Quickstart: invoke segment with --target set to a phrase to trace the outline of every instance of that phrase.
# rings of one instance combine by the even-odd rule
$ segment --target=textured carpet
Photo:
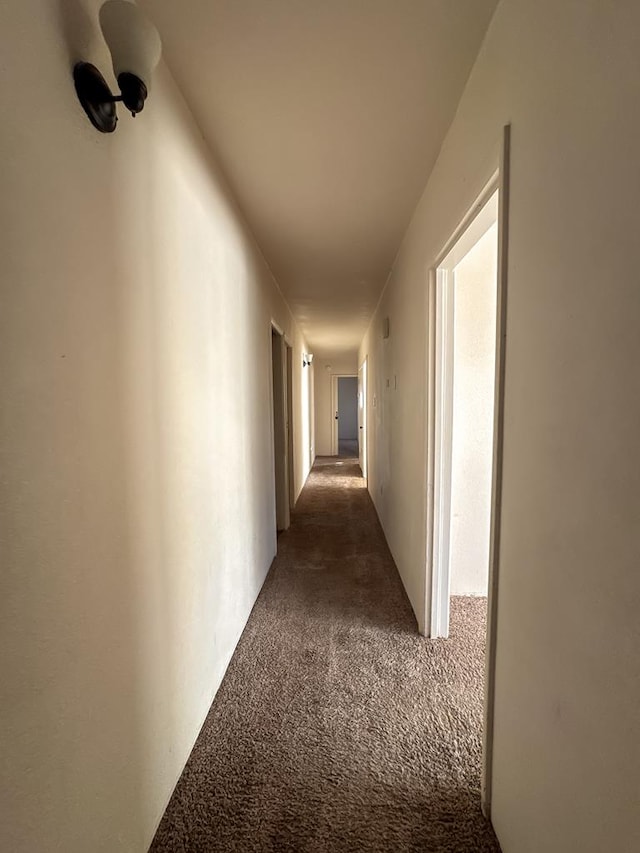
[[[319,851],[325,853],[348,851],[500,851],[497,841],[479,806],[485,599],[452,599],[452,635],[448,641],[428,641],[420,636],[356,463],[319,459],[297,505],[290,530],[280,536],[278,554],[199,737],[151,846],[151,851]]]

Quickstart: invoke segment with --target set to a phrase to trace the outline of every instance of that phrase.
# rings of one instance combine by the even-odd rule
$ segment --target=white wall
[[[205,716],[276,550],[270,409],[270,322],[273,317],[294,345],[296,487],[299,491],[308,471],[312,436],[308,380],[302,378],[301,359],[305,345],[166,68],[159,68],[145,112],[134,120],[122,111],[117,133],[107,137],[92,129],[76,99],[70,71],[75,58],[95,59],[105,71],[109,65],[97,34],[96,2],[28,0],[0,6],[0,98],[5,118],[0,141],[0,325],[2,392],[0,531],[2,535],[0,713],[2,814],[0,848],[15,853],[145,851]]]
[[[358,366],[357,353],[327,353],[314,354],[314,360],[312,365],[314,385],[315,419],[315,446],[316,454],[320,456],[332,455],[332,433],[335,415],[332,398],[331,388],[333,375],[356,374]]]
[[[290,498],[287,481],[287,455],[286,418],[286,387],[285,358],[286,346],[282,335],[272,328],[271,343],[271,359],[272,363],[271,380],[273,427],[273,447],[274,461],[276,525],[278,532],[287,528],[289,523],[289,502]]]
[[[342,377],[338,379],[338,404],[339,422],[338,427],[340,440],[356,440],[358,437],[358,420],[357,416],[358,396],[358,381],[357,377]]]
[[[512,162],[503,507],[497,665],[493,819],[504,853],[593,853],[640,850],[640,715],[640,573],[640,467],[638,437],[640,430],[640,297],[637,250],[640,130],[638,104],[640,5],[628,0],[501,0],[436,165],[407,232],[386,291],[359,354],[369,356],[371,391],[380,404],[370,410],[369,486],[392,551],[421,627],[426,627],[425,542],[425,384],[428,270],[497,165],[502,125],[512,122]],[[392,335],[386,343],[380,336],[381,317],[391,316]],[[398,376],[398,390],[386,390],[385,379]]]
[[[452,595],[487,595],[488,579],[493,449],[493,429],[497,277],[497,224],[494,224],[477,242],[454,269],[454,356],[451,504],[450,574]]]

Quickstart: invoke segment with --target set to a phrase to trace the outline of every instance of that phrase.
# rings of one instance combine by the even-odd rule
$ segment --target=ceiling
[[[498,0],[182,0],[140,0],[161,33],[165,57],[223,171],[267,261],[313,351],[330,352],[355,350],[364,334],[416,204],[424,188]]]

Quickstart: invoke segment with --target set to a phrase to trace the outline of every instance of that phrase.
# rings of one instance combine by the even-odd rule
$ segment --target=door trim
[[[432,564],[432,576],[430,638],[448,638],[449,628],[451,501],[453,417],[454,303],[449,270],[445,268],[436,268],[434,277],[435,289],[433,302],[435,306],[434,378],[433,475]]]
[[[508,255],[511,127],[507,124],[504,128],[500,158],[499,181],[497,305],[496,354],[494,412],[494,434],[489,573],[486,654],[483,754],[481,790],[481,804],[483,813],[487,819],[491,818],[493,754],[495,715],[495,693],[499,590],[502,497],[503,479],[505,393],[506,383],[507,304],[508,284]]]

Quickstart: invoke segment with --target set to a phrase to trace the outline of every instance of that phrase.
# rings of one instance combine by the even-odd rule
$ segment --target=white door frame
[[[491,507],[483,750],[481,797],[483,813],[490,819],[491,810],[495,683],[497,632],[503,449],[507,279],[510,129],[508,124],[503,133],[499,167],[443,250],[429,276],[429,325],[427,411],[427,517],[426,592],[425,611],[430,614],[429,636],[433,638],[448,636],[450,575],[449,558],[453,368],[453,303],[449,277],[457,261],[455,251],[461,237],[469,235],[475,243],[486,229],[482,214],[498,189],[498,251],[493,459]]]
[[[433,297],[429,297],[435,308],[433,360],[432,364],[433,378],[433,447],[430,456],[433,461],[433,498],[430,525],[432,532],[431,575],[432,579],[430,638],[447,638],[449,630],[451,495],[453,427],[454,296],[452,285],[453,265],[438,266],[431,277]]]
[[[339,452],[339,423],[338,414],[339,410],[338,383],[339,379],[344,378],[357,378],[357,374],[344,374],[331,374],[331,416],[332,420],[331,433],[331,456],[338,456]]]
[[[487,819],[491,818],[496,663],[497,643],[502,496],[506,359],[508,272],[508,246],[509,228],[511,128],[509,124],[504,127],[499,172],[498,250],[496,333],[496,346],[494,418],[493,471],[492,477],[490,549],[486,650],[483,755],[481,790],[482,809]]]

